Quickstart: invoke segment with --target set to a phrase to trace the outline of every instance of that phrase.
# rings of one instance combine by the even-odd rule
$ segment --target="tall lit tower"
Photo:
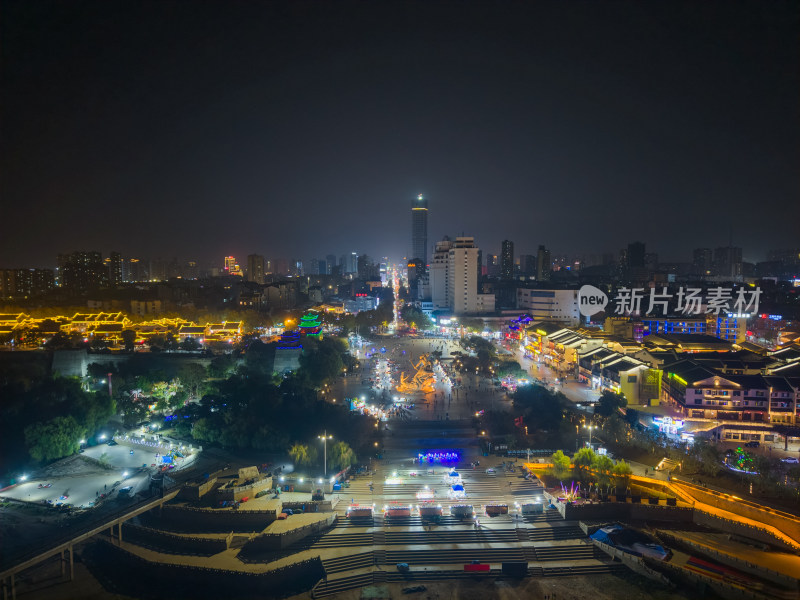
[[[427,231],[428,201],[420,193],[413,203],[412,208],[412,258],[421,259],[423,264],[427,264]]]
[[[225,275],[232,275],[243,276],[241,269],[236,260],[234,256],[228,256],[224,258],[224,267]]]
[[[514,273],[514,245],[512,241],[508,240],[504,240],[501,245],[501,255],[500,264],[501,278],[505,280],[509,280],[513,279]]]

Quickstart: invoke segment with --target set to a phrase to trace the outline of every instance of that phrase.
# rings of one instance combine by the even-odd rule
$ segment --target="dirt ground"
[[[437,600],[484,600],[489,598],[503,600],[597,600],[682,600],[711,597],[708,593],[704,594],[686,589],[674,590],[631,573],[619,575],[580,576],[537,579],[482,581],[458,580],[430,582],[393,583],[348,591],[329,597],[335,600],[376,600],[380,599]],[[404,587],[423,585],[427,588],[424,592],[403,594]],[[309,593],[292,596],[290,600],[305,600],[311,597]]]
[[[415,582],[393,583],[352,590],[328,598],[335,600],[484,600],[488,599],[511,600],[692,600],[714,596],[687,589],[671,590],[661,585],[631,573],[616,575],[581,576],[516,580],[455,580],[439,582]],[[135,600],[134,598],[105,589],[79,559],[75,561],[75,581],[67,582],[61,577],[58,559],[53,559],[26,573],[18,592],[25,592],[21,597],[33,600]],[[422,592],[403,594],[404,587],[423,585],[428,589]],[[311,598],[310,592],[291,597],[287,600],[306,600]]]

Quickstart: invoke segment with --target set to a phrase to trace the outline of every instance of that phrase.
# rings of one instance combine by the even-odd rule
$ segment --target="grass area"
[[[741,475],[721,470],[716,476],[710,476],[700,473],[683,473],[683,478],[699,480],[707,485],[725,490],[752,501],[757,501],[774,508],[800,516],[800,505],[798,496],[790,497],[777,497],[765,494],[758,489],[758,475]],[[751,482],[753,482],[753,494],[749,493]]]

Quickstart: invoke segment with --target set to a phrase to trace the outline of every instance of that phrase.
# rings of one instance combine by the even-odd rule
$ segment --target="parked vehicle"
[[[373,506],[360,506],[356,505],[348,508],[347,514],[348,517],[373,517]]]
[[[473,505],[451,505],[450,510],[451,516],[458,518],[472,518],[474,513]]]
[[[505,504],[487,504],[485,507],[485,514],[488,516],[493,516],[503,514],[508,514],[508,506]]]

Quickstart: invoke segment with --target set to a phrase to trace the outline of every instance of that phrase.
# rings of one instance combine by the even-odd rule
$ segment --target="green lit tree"
[[[32,458],[38,461],[49,461],[69,456],[78,451],[80,439],[85,435],[85,431],[71,415],[63,417],[57,417],[45,422],[36,422],[25,428],[25,443]]]
[[[335,468],[340,470],[355,464],[357,460],[355,453],[349,445],[346,442],[340,441],[332,445],[331,446],[328,451],[328,463],[331,468]]]
[[[596,458],[595,452],[590,448],[582,448],[572,457],[572,462],[578,473],[578,476],[581,481],[586,481],[589,476],[589,470],[592,466]]]
[[[315,448],[304,444],[295,443],[291,447],[288,452],[294,463],[301,466],[307,466],[316,462],[317,456],[317,452]]]
[[[619,460],[614,466],[613,471],[615,487],[618,489],[621,487],[627,490],[632,473],[631,467],[623,460]]]
[[[570,458],[560,450],[557,450],[551,457],[551,461],[553,465],[552,470],[552,475],[561,481],[562,481],[568,477],[570,468]]]
[[[607,455],[596,455],[592,464],[592,468],[594,471],[597,479],[598,485],[607,489],[611,485],[613,478],[613,473],[614,463]]]

